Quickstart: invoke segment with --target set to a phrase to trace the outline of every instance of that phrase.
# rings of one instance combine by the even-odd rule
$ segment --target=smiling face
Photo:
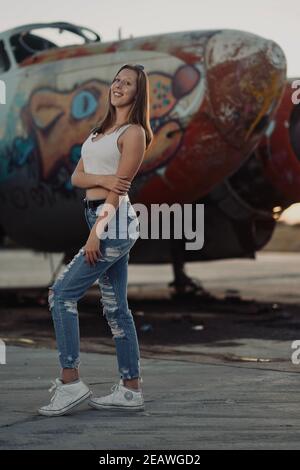
[[[118,73],[112,83],[111,88],[111,102],[113,106],[120,107],[127,106],[133,102],[136,96],[137,90],[137,73],[133,70],[124,68]]]

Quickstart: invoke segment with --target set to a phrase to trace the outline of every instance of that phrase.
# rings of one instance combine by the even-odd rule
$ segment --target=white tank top
[[[109,134],[101,136],[99,140],[93,142],[92,137],[97,138],[92,132],[82,145],[81,150],[81,154],[84,170],[86,173],[102,175],[111,174],[116,174],[118,167],[121,154],[118,148],[117,143],[118,137],[132,124],[126,124]]]

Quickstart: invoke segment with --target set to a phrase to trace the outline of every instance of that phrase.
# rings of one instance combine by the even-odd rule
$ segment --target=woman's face
[[[111,87],[111,101],[112,105],[121,107],[127,105],[131,104],[135,97],[137,92],[137,74],[134,70],[123,68],[117,75],[113,81]],[[119,93],[119,95],[115,95],[114,92]]]

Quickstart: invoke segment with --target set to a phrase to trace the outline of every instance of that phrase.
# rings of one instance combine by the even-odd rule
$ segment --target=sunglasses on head
[[[133,66],[133,67],[138,69],[140,70],[144,70],[144,66],[141,64],[133,64],[135,65],[129,64],[124,64],[123,67],[128,66],[128,65]]]

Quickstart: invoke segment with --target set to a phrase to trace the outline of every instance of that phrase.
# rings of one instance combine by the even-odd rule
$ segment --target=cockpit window
[[[15,58],[18,63],[22,62],[25,59],[39,52],[51,49],[93,42],[100,41],[99,35],[91,30],[75,25],[68,23],[50,23],[39,25],[40,24],[31,25],[30,28],[25,25],[23,29],[17,33],[11,36],[10,41]]]
[[[0,41],[0,74],[7,71],[10,67],[10,64],[8,56],[6,52],[5,47],[3,41]]]
[[[40,36],[26,32],[27,33],[17,34],[11,37],[10,41],[15,58],[18,63],[38,52],[48,49],[52,48],[57,47],[54,43]]]

